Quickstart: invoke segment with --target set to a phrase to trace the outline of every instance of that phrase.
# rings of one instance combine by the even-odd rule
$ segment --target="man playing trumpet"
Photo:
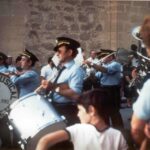
[[[88,61],[85,61],[84,63],[91,67],[92,67],[97,70],[96,77],[98,78],[100,86],[100,88],[108,90],[111,95],[111,98],[109,102],[109,108],[110,106],[109,113],[109,117],[111,117],[107,119],[107,123],[109,124],[109,120],[110,118],[113,126],[114,127],[119,129],[123,128],[123,121],[121,115],[119,111],[120,107],[120,103],[121,99],[120,92],[121,83],[122,75],[122,65],[118,62],[115,59],[115,52],[110,50],[110,51],[105,50],[107,51],[100,54],[104,56],[102,59],[103,64],[102,65],[98,64],[95,64]]]

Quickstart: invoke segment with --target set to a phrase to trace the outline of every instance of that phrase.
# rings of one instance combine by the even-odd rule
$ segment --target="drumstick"
[[[58,73],[58,70],[53,70],[53,72],[51,76],[50,76],[48,80],[44,80],[42,80],[42,82],[40,86],[34,91],[39,94],[40,92],[45,90],[46,92],[46,89],[48,86],[49,82],[52,82],[53,84],[53,82],[56,77]],[[46,86],[46,81],[47,81],[47,87],[44,88],[43,87],[44,83],[43,85],[44,81]]]
[[[35,88],[35,92],[38,94],[40,94],[43,89],[43,86],[41,84],[36,90]]]

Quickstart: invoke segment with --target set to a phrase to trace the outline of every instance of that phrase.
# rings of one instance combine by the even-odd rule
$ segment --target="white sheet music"
[[[82,49],[80,48],[76,49],[78,50],[78,54],[77,55],[74,59],[76,64],[80,66],[81,66],[84,60],[82,53]]]
[[[60,59],[57,55],[56,53],[52,58],[52,60],[55,66],[56,66],[57,68],[60,63]]]

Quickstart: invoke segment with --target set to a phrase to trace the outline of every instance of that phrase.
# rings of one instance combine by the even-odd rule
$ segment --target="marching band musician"
[[[6,64],[7,57],[4,53],[0,52],[0,73],[4,73],[2,74],[8,73],[7,62]]]
[[[86,60],[92,63],[99,64],[100,63],[98,57],[97,59],[97,54],[95,50],[91,50],[90,53],[90,57]]]
[[[49,56],[47,61],[47,65],[46,65],[41,68],[40,77],[41,75],[41,80],[48,80],[49,76],[51,76],[54,68],[54,65],[52,60],[52,56]]]
[[[85,65],[83,60],[83,65],[81,65],[85,68],[86,74],[86,78],[85,78],[83,87],[84,89],[82,90],[86,91],[89,90],[93,88],[97,88],[99,87],[97,83],[97,81],[95,77],[96,69],[91,66],[90,68],[88,65],[84,66]],[[86,60],[93,64],[100,64],[100,62],[98,58],[97,57],[97,52],[95,50],[91,50],[90,53],[90,57]]]
[[[7,56],[7,60],[6,60],[9,72],[16,72],[16,68],[14,64],[13,63],[13,57],[9,55]]]
[[[100,85],[101,88],[106,89],[111,93],[110,107],[109,111],[110,110],[109,116],[112,122],[113,127],[118,128],[120,128],[119,129],[123,127],[123,121],[121,115],[119,111],[120,107],[121,96],[120,95],[120,91],[122,75],[122,65],[118,62],[115,60],[114,51],[107,51],[106,54],[107,56],[103,58],[103,63],[102,65],[92,64],[88,61],[85,61],[86,64],[93,67],[94,68],[98,71],[96,74],[97,77],[99,77],[99,81]],[[108,123],[109,123],[109,118],[107,119]]]
[[[65,37],[58,37],[57,40],[57,44],[54,50],[60,61],[61,67],[61,68],[58,74],[59,74],[54,81],[55,82],[49,81],[42,81],[41,87],[48,90],[49,91],[51,91],[50,98],[52,99],[52,103],[56,109],[60,114],[65,116],[67,121],[69,125],[79,121],[78,117],[77,116],[77,109],[76,102],[72,100],[76,97],[76,95],[82,92],[83,82],[83,81],[85,74],[84,70],[79,66],[80,65],[75,64],[74,58],[75,58],[78,52],[77,49],[78,48],[80,47],[80,43],[77,41],[73,39]]]
[[[18,73],[20,74],[14,73],[10,73],[9,75],[12,82],[17,86],[19,93],[19,97],[25,96],[26,95],[32,92],[38,87],[40,83],[40,79],[38,73],[32,69],[32,68],[38,60],[38,58],[32,53],[26,49],[25,49],[23,53],[19,56],[21,56],[20,64],[22,69],[22,71]]]
[[[21,56],[20,55],[16,57],[18,58],[15,59],[15,63],[16,71],[19,72],[23,71],[22,70],[21,65]],[[17,73],[17,74],[18,74],[19,73]]]
[[[139,150],[148,150],[150,147],[150,123],[149,125],[150,119],[150,92],[149,94],[150,86],[150,79],[148,79],[144,84],[141,90],[138,98],[136,102],[134,103],[133,108],[133,113],[131,123],[131,132],[134,139],[137,143],[137,144],[141,145],[141,149]],[[141,35],[139,36],[138,36],[140,41],[142,41],[146,47],[146,49],[148,57],[150,57],[150,16],[147,16],[144,20],[141,27],[140,28],[138,35]],[[144,131],[145,129],[145,133],[144,135]],[[148,145],[149,143],[149,147]]]

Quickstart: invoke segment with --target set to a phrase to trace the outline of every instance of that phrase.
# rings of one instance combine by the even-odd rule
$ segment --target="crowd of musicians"
[[[134,52],[133,53],[129,53],[127,62],[121,62],[117,56],[115,51],[101,49],[100,51],[90,50],[90,57],[86,59],[84,55],[85,51],[80,51],[82,61],[79,66],[79,60],[75,58],[80,54],[78,49],[82,47],[78,41],[67,37],[58,37],[56,45],[54,48],[54,55],[49,57],[46,65],[42,67],[39,75],[33,68],[36,62],[40,60],[30,51],[26,49],[16,58],[15,64],[12,64],[12,57],[0,52],[0,73],[1,73],[9,77],[11,81],[15,84],[19,92],[19,98],[21,98],[32,92],[36,92],[38,94],[46,96],[50,99],[54,107],[61,115],[65,116],[67,123],[67,129],[53,133],[53,135],[49,134],[42,138],[37,146],[37,150],[43,150],[52,144],[61,141],[68,140],[70,139],[73,143],[75,149],[93,149],[95,150],[100,149],[123,150],[128,149],[127,143],[121,131],[124,127],[122,116],[120,115],[121,101],[122,97],[126,97],[128,107],[132,106],[133,101],[135,101],[133,109],[134,113],[131,119],[131,129],[133,138],[135,142],[133,148],[140,146],[147,147],[150,133],[148,132],[149,127],[147,123],[150,117],[150,103],[146,102],[146,106],[141,101],[143,98],[147,100],[150,96],[148,90],[149,85],[144,84],[143,89],[140,94],[136,92],[137,85],[132,83],[137,77],[137,69],[139,65],[139,61]],[[150,40],[150,17],[146,18],[140,31],[140,35],[145,45],[149,56]],[[132,45],[130,49],[137,49],[136,45]],[[147,135],[143,132],[146,125],[147,126],[146,130]],[[84,145],[82,141],[83,137],[85,143]],[[144,111],[140,107],[144,106]]]

